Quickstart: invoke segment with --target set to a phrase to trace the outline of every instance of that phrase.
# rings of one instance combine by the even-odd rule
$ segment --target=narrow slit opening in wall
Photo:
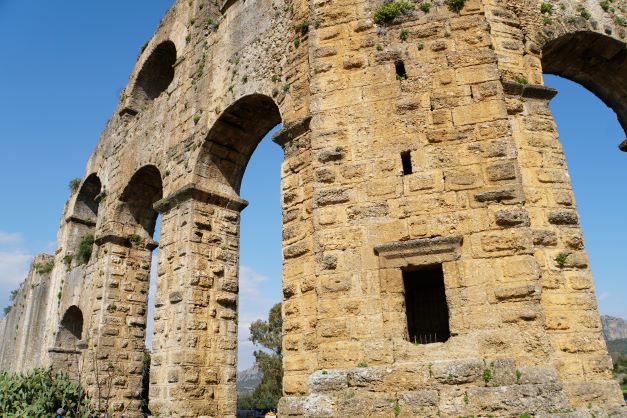
[[[409,175],[413,173],[411,156],[411,152],[410,151],[406,151],[401,153],[401,158],[403,171],[403,175]]]
[[[403,80],[407,79],[407,76],[404,64],[404,62],[400,60],[396,61],[395,65],[396,73],[396,78],[399,80]]]
[[[427,344],[439,342],[446,342],[450,337],[449,314],[445,291],[444,278],[442,264],[416,269],[408,269],[403,272],[408,335],[409,341],[418,344]]]

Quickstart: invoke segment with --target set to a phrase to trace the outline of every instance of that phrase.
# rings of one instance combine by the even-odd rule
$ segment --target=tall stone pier
[[[56,254],[36,261],[52,268],[33,268],[10,315],[1,323],[0,367],[19,372],[42,364],[66,369],[80,377],[92,396],[120,416],[141,417],[141,387],[151,253],[159,246],[149,408],[157,416],[234,418],[236,411],[236,371],[240,214],[247,204],[238,193],[250,155],[268,131],[282,123],[274,139],[284,150],[281,187],[283,226],[283,397],[278,408],[281,417],[387,417],[532,416],[591,417],[627,415],[602,334],[593,281],[563,151],[548,104],[557,92],[543,85],[543,73],[562,75],[587,87],[615,111],[622,126],[627,127],[627,55],[625,45],[625,0],[616,0],[606,7],[596,1],[481,0],[383,3],[373,0],[243,0],[229,1],[179,0],[173,5],[142,52],[119,103],[88,162],[83,181],[67,202],[59,233]],[[158,215],[162,218],[159,237],[154,232]]]

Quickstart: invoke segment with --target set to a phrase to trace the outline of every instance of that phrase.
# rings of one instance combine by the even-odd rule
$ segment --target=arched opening
[[[135,306],[130,309],[141,319],[131,321],[132,334],[135,339],[133,347],[137,370],[141,371],[141,386],[140,399],[143,413],[150,414],[149,406],[150,384],[151,350],[154,316],[154,296],[156,287],[157,257],[158,252],[152,252],[157,249],[157,245],[152,238],[160,233],[160,218],[154,204],[163,198],[162,178],[159,169],[152,165],[146,165],[137,170],[130,180],[120,197],[121,205],[120,211],[122,221],[130,227],[128,241],[131,247],[130,255],[141,268],[141,272],[135,276],[137,281],[142,283],[136,288],[138,292],[134,298]]]
[[[270,130],[281,123],[281,117],[279,109],[271,98],[258,94],[253,94],[240,99],[225,111],[211,129],[205,142],[197,170],[197,175],[218,184],[220,188],[219,192],[229,195],[239,195],[242,178],[248,162],[260,141]]]
[[[132,107],[137,110],[141,110],[149,102],[157,98],[167,89],[174,79],[175,71],[174,66],[177,59],[177,52],[174,43],[170,41],[165,41],[157,46],[152,52],[144,64],[137,77],[136,83],[132,93]]]
[[[96,174],[91,174],[83,183],[77,197],[74,209],[73,217],[80,221],[83,221],[95,225],[97,220],[99,202],[97,198],[101,191],[101,184],[100,180]]]
[[[120,199],[125,205],[136,224],[142,227],[143,235],[152,237],[154,233],[158,214],[153,205],[163,197],[162,177],[159,171],[154,165],[148,165],[141,168],[135,173],[126,187]]]
[[[239,395],[251,395],[262,377],[259,369],[255,367],[254,351],[262,351],[259,346],[254,347],[248,339],[248,329],[254,320],[267,320],[271,307],[281,301],[281,248],[280,163],[283,158],[282,150],[271,141],[272,134],[280,129],[281,119],[280,111],[272,99],[264,95],[254,94],[242,98],[228,108],[213,125],[204,144],[195,173],[199,183],[211,191],[234,199],[251,198],[251,203],[238,220],[239,230],[229,249],[240,256],[233,259],[237,275],[233,280],[235,286],[230,287],[235,294],[233,298],[222,298],[219,316],[228,317],[227,311],[232,311],[237,321],[233,337],[235,365],[225,365],[223,374],[230,376],[224,383],[228,388],[228,398],[234,400],[233,393],[236,389]],[[235,404],[227,405],[224,414],[230,414]],[[255,159],[255,166],[247,170],[251,157]],[[242,190],[242,183],[245,171],[247,180]],[[238,401],[238,409],[245,408]],[[255,406],[249,403],[247,410]]]
[[[626,232],[622,219],[627,200],[624,190],[624,179],[627,174],[624,162],[625,155],[616,151],[616,145],[623,143],[627,126],[627,56],[625,43],[601,34],[590,32],[577,32],[564,35],[548,42],[543,48],[542,67],[545,74],[545,84],[557,89],[559,93],[549,104],[552,116],[559,130],[559,144],[540,140],[532,144],[541,157],[541,169],[561,175],[552,179],[538,177],[551,210],[572,215],[570,222],[561,222],[547,217],[548,227],[555,232],[555,238],[538,240],[537,247],[545,247],[549,264],[555,264],[563,279],[576,276],[582,281],[576,283],[561,279],[547,286],[541,295],[546,317],[545,328],[554,342],[565,336],[579,335],[594,341],[603,348],[601,325],[595,312],[603,314],[626,315],[623,298],[611,296],[624,294],[626,288],[621,279],[627,272],[620,261],[625,248],[621,238]],[[586,385],[588,381],[607,376],[610,370],[605,366],[597,371],[587,370],[583,376],[564,373],[560,376],[569,386]],[[576,306],[563,307],[553,301],[557,294],[580,298]],[[571,363],[580,352],[568,353],[564,351],[556,353],[560,362]],[[551,125],[546,125],[536,135],[557,138]],[[586,299],[594,315],[584,309]],[[541,106],[527,111],[543,112]]]
[[[79,341],[81,341],[83,336],[83,316],[82,312],[78,307],[73,305],[65,313],[62,319],[56,338],[56,348],[68,350],[76,350]]]
[[[594,32],[584,31],[564,35],[548,42],[544,47],[542,53],[542,68],[545,73],[556,75],[569,79],[580,84],[592,92],[608,106],[614,110],[624,131],[627,131],[627,49],[625,43],[611,37]]]

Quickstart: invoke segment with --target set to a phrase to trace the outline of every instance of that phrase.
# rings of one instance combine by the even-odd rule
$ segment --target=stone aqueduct
[[[35,263],[55,262],[50,274],[32,269],[9,316],[1,323],[0,367],[16,372],[47,364],[77,372],[93,395],[108,377],[113,383],[105,395],[118,416],[140,416],[141,380],[151,253],[159,245],[158,278],[150,387],[150,409],[164,417],[234,417],[236,406],[236,370],[239,220],[246,203],[238,194],[245,167],[261,138],[279,122],[284,125],[274,139],[282,148],[284,385],[279,414],[286,417],[337,417],[518,416],[527,413],[542,416],[602,416],[609,411],[627,417],[601,332],[593,284],[563,153],[548,103],[556,91],[543,86],[543,72],[561,75],[586,86],[615,111],[623,128],[627,128],[627,66],[623,0],[615,0],[606,12],[597,1],[553,1],[550,12],[535,0],[466,0],[459,13],[436,0],[428,13],[417,8],[384,25],[373,24],[373,13],[381,3],[370,0],[247,0],[231,1],[179,0],[173,5],[140,56],[118,106],[87,164],[85,178],[64,209],[55,256],[39,256]],[[84,265],[75,257],[80,240],[91,233],[96,237],[90,261]],[[157,214],[162,214],[160,237],[153,236]]]

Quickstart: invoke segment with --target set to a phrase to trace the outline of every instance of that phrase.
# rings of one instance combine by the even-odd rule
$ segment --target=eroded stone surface
[[[548,103],[556,92],[543,86],[542,71],[563,75],[585,85],[615,110],[621,123],[627,127],[624,28],[613,11],[604,11],[597,3],[566,1],[543,15],[538,2],[467,0],[458,14],[441,2],[432,2],[429,14],[418,8],[385,24],[373,24],[376,1],[298,3],[282,0],[207,2],[180,0],[175,3],[140,56],[119,104],[87,164],[85,179],[66,204],[57,244],[53,270],[42,275],[31,271],[10,314],[0,324],[0,367],[19,372],[42,364],[78,370],[91,395],[108,382],[95,380],[96,369],[111,377],[110,403],[117,416],[140,416],[140,391],[151,252],[159,242],[158,278],[150,387],[152,413],[178,417],[233,417],[235,413],[240,212],[248,205],[238,194],[249,157],[266,132],[281,122],[284,127],[274,138],[286,153],[282,168],[283,253],[284,393],[279,414],[292,417],[495,416],[581,416],[624,413],[619,388],[611,379],[588,262],[565,161]],[[403,271],[419,270],[441,265],[451,338],[431,345],[409,340]],[[78,259],[79,242],[90,234],[95,241],[90,261]],[[153,237],[156,215],[161,214],[161,236]]]

